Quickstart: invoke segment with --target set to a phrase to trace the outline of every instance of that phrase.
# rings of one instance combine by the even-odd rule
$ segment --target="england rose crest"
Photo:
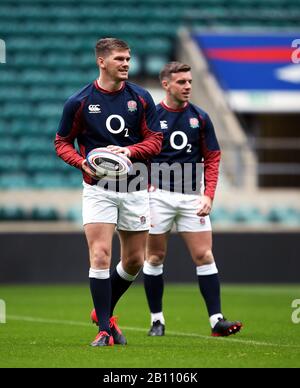
[[[128,101],[127,106],[128,106],[128,110],[129,112],[133,112],[137,111],[137,102],[133,100],[129,100],[131,101]]]
[[[204,217],[201,217],[200,219],[200,223],[201,225],[205,225],[206,222]]]
[[[190,124],[191,128],[198,128],[199,126],[199,120],[196,118],[190,118]]]
[[[146,217],[145,216],[141,216],[140,219],[141,224],[145,224],[146,222]]]

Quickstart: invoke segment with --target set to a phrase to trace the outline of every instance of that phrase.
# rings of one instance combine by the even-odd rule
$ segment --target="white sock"
[[[198,276],[206,276],[219,273],[218,272],[218,270],[214,261],[213,263],[205,265],[199,266],[196,267],[196,272]]]
[[[158,312],[160,313],[151,313],[151,324],[152,324],[157,321],[159,320],[162,324],[165,324],[165,320],[163,314],[163,312]]]
[[[120,277],[127,281],[132,282],[135,280],[139,273],[138,273],[135,275],[128,274],[124,269],[121,260],[116,267],[116,269]]]
[[[91,268],[89,270],[89,278],[102,279],[108,279],[110,276],[110,269],[99,270]]]
[[[210,317],[209,319],[211,327],[214,328],[214,326],[218,323],[219,319],[222,319],[223,317],[224,316],[220,313],[216,314],[215,314],[211,316]]]
[[[143,273],[147,275],[156,276],[163,274],[163,264],[155,266],[146,261],[144,263],[143,269]]]

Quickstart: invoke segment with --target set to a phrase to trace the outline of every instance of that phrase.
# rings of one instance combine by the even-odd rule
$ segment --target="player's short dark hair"
[[[167,78],[168,79],[170,79],[171,75],[171,74],[176,73],[183,72],[187,72],[191,70],[191,66],[188,65],[180,62],[172,61],[174,62],[171,62],[167,63],[161,71],[159,77],[160,81]]]
[[[130,50],[129,46],[128,45],[125,41],[115,38],[103,38],[98,40],[96,44],[95,49],[96,59],[100,56],[106,56],[110,54],[113,50]]]

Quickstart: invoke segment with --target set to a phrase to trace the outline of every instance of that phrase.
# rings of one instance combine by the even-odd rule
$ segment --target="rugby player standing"
[[[126,344],[126,339],[118,326],[113,313],[115,305],[134,280],[143,265],[146,241],[150,224],[149,215],[149,197],[147,189],[130,192],[114,191],[101,186],[100,182],[88,166],[85,157],[93,148],[108,147],[111,151],[129,157],[133,163],[140,162],[144,163],[161,151],[162,137],[155,105],[149,93],[141,87],[127,81],[130,61],[130,48],[124,41],[113,38],[105,38],[98,41],[95,48],[96,60],[100,73],[99,78],[70,97],[65,104],[55,141],[57,155],[70,165],[83,171],[83,225],[89,249],[90,267],[89,274],[90,288],[95,309],[92,313],[93,319],[98,322],[99,332],[91,346],[110,346],[114,344]],[[121,247],[121,261],[110,275],[112,240],[116,226],[118,231]],[[78,140],[79,152],[74,145],[74,140]]]
[[[171,62],[164,67],[159,75],[162,86],[166,93],[165,98],[157,107],[161,127],[164,132],[164,140],[162,152],[158,155],[152,158],[150,198],[151,226],[148,239],[146,259],[143,269],[145,290],[151,314],[151,327],[148,335],[153,336],[163,336],[165,331],[165,321],[162,305],[164,285],[163,276],[163,267],[169,234],[175,222],[179,234],[185,242],[195,264],[199,287],[206,304],[213,336],[226,336],[237,333],[243,325],[237,321],[232,322],[225,319],[221,311],[220,284],[217,269],[212,251],[212,231],[209,215],[211,210],[217,184],[220,159],[221,154],[213,125],[207,113],[195,105],[189,102],[192,88],[192,76],[190,66],[177,62]],[[164,164],[168,166],[177,165],[173,175],[169,174],[164,182],[163,174],[155,173],[155,163],[160,165]],[[203,173],[197,173],[197,165],[204,163],[204,192],[199,188]]]

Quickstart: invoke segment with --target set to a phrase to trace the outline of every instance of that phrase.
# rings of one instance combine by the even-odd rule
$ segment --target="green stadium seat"
[[[0,173],[5,172],[13,172],[20,171],[24,168],[24,163],[22,159],[18,154],[13,154],[12,152],[8,154],[7,155],[3,154],[0,155]]]
[[[15,149],[17,152],[15,138],[8,136],[1,139],[0,144],[0,155],[5,154],[9,154],[13,152]]]
[[[37,107],[36,108],[36,112],[35,112],[38,117],[46,117],[51,118],[52,116],[55,117],[60,118],[61,113],[63,108],[62,103],[58,104],[59,103],[49,103],[47,104],[41,104]]]
[[[211,221],[217,223],[226,224],[234,222],[230,211],[226,208],[219,206],[215,207],[214,207],[210,215]]]
[[[49,207],[34,207],[31,212],[30,215],[30,219],[34,221],[56,221],[60,219],[61,218],[59,214],[59,213],[55,207],[47,206]]]
[[[162,38],[152,38],[154,39],[149,39],[144,42],[144,51],[149,54],[152,55],[166,55],[166,57],[170,55],[172,50],[172,44],[171,40]]]
[[[29,187],[30,187],[30,179],[26,173],[22,172],[17,172],[19,173],[4,173],[0,175],[0,189],[4,190],[6,189],[10,190],[10,189],[14,190],[19,189],[25,189]]]
[[[64,176],[65,175],[55,172],[56,173],[44,172],[42,173],[37,173],[33,176],[31,181],[32,187],[39,189],[55,188],[59,188],[68,187],[68,185]]]
[[[152,56],[148,56],[145,61],[144,66],[145,66],[145,70],[148,75],[155,76],[157,77],[159,74],[164,65],[168,62],[168,57],[166,56],[160,56],[154,55]]]
[[[49,54],[44,57],[46,58],[43,58],[43,62],[45,62],[46,66],[50,66],[55,68],[59,66],[60,67],[69,67],[74,66],[75,62],[77,67],[76,59],[72,54],[66,55],[63,56],[58,53],[49,53]]]
[[[83,177],[82,179],[82,174],[79,170],[73,169],[73,171],[68,174],[66,179],[66,183],[68,188],[75,188],[79,189],[82,187],[82,183]],[[66,167],[70,172],[70,165],[69,167],[66,163],[65,165]]]
[[[141,72],[141,68],[142,66],[141,61],[139,57],[135,55],[131,55],[130,64],[130,69],[129,74],[134,77],[135,76],[136,76]]]
[[[23,70],[22,75],[20,81],[21,83],[26,85],[27,84],[31,85],[38,84],[46,83],[46,81],[49,85],[49,80],[51,77],[51,73],[44,70],[39,69],[35,70],[30,70],[27,69]]]
[[[9,206],[1,207],[0,210],[0,222],[3,221],[23,221],[27,219],[27,212],[21,207],[17,205],[7,205]]]
[[[253,224],[260,224],[265,222],[266,220],[264,216],[258,208],[254,207],[244,206],[245,207],[240,207],[233,212],[232,217],[234,221],[238,223]]]
[[[29,174],[40,172],[48,172],[52,173],[61,172],[69,172],[70,167],[55,155],[53,150],[53,154],[44,154],[40,155],[40,154],[36,155],[34,154],[30,155],[25,159],[23,167]]]
[[[52,135],[54,139],[55,129],[58,123],[57,121],[54,123],[50,120],[45,121],[34,118],[29,121],[25,121],[21,119],[14,119],[3,126],[3,127],[7,133],[7,128],[9,128],[9,131],[13,136],[20,137],[27,135],[31,136]],[[0,134],[1,132],[1,126],[0,128]]]
[[[4,101],[8,102],[7,101],[11,100],[14,102],[18,101],[19,100],[23,101],[26,96],[27,98],[26,90],[20,87],[8,88],[2,88],[1,86],[0,91],[0,100]]]
[[[270,222],[286,224],[287,225],[300,225],[300,215],[298,210],[288,207],[274,207],[269,210],[267,217]]]
[[[53,150],[53,143],[51,143],[47,137],[38,137],[28,136],[26,137],[24,136],[19,139],[18,146],[19,152],[23,153],[24,155],[28,155],[28,154],[33,152],[48,153]]]
[[[9,126],[10,128],[10,121],[4,120],[5,119],[0,119],[0,135],[2,140],[3,140],[5,136],[6,138],[8,131]]]
[[[28,67],[39,66],[44,65],[44,60],[40,54],[34,53],[31,55],[26,54],[22,53],[18,53],[12,58],[11,63],[12,64],[21,68]]]
[[[82,222],[82,211],[81,207],[77,206],[76,207],[72,207],[68,210],[66,218],[67,218],[67,220],[79,223],[81,224]]]
[[[18,116],[18,117],[27,118],[25,119],[32,117],[32,114],[33,108],[30,103],[22,102],[24,103],[18,102],[20,103],[10,104],[12,103],[7,103],[3,105],[1,113],[3,117],[11,118],[16,117],[16,112]]]

